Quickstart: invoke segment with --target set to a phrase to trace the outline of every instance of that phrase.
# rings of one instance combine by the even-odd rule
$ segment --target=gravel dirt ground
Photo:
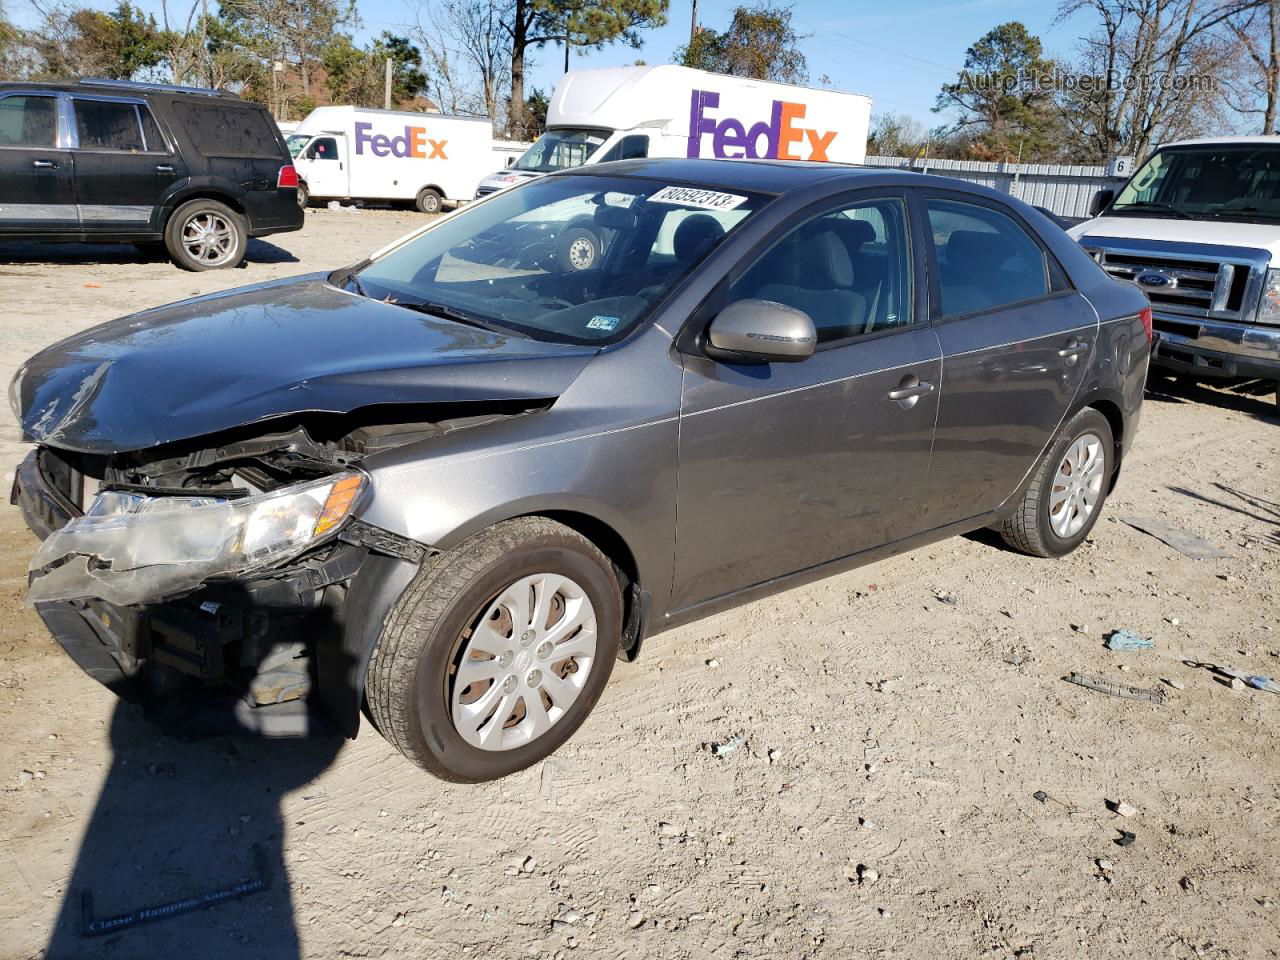
[[[1275,957],[1280,954],[1280,695],[1226,687],[1202,663],[1280,675],[1280,440],[1273,398],[1163,385],[1149,396],[1138,441],[1090,542],[1061,562],[1022,558],[987,534],[951,540],[651,638],[638,664],[620,664],[593,717],[554,759],[503,781],[469,788],[438,783],[407,763],[367,727],[356,741],[167,740],[81,673],[19,602],[34,541],[12,508],[0,508],[0,957],[415,957],[419,956],[649,958],[822,957]],[[415,213],[313,211],[304,231],[255,244],[247,268],[193,276],[124,248],[0,248],[0,378],[37,348],[106,318],[200,292],[342,264],[422,222]],[[92,939],[80,936],[83,921],[224,889],[255,876],[255,849],[271,883],[267,891]],[[1154,516],[1210,539],[1229,556],[1193,561],[1117,518]],[[1073,669],[1168,693],[1164,706],[1114,698],[1062,681]],[[1110,653],[1102,640],[1121,626],[1155,638],[1153,651]],[[10,417],[0,427],[0,478],[10,474],[23,448]],[[742,746],[720,757],[707,748],[738,734]]]

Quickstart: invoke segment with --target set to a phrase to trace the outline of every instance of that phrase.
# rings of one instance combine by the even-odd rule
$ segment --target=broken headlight
[[[28,603],[96,597],[121,606],[149,602],[189,590],[212,577],[249,572],[290,559],[336,531],[348,517],[367,483],[364,474],[351,472],[279,488],[267,493],[230,500],[208,496],[150,496],[136,492],[106,491],[98,495],[86,513],[48,536],[31,562],[32,579],[27,598]]]

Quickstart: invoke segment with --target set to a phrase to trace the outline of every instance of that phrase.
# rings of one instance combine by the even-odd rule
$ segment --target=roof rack
[[[145,90],[217,97],[234,96],[225,91],[209,88],[186,86],[171,84],[139,82],[106,78],[86,77],[79,80],[79,84],[139,90]]]

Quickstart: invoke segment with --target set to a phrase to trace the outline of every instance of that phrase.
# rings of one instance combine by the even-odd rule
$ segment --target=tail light
[[[1147,341],[1151,342],[1153,338],[1153,317],[1152,308],[1148,306],[1140,310],[1139,315]]]
[[[279,171],[277,185],[278,188],[297,188],[299,185],[299,178],[295,167],[291,163],[281,167]]]

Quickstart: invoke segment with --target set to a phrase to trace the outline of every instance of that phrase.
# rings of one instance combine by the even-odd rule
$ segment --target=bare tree
[[[417,7],[414,37],[424,50],[431,68],[431,91],[442,109],[448,112],[482,113],[496,122],[510,76],[511,58],[511,36],[503,22],[506,4],[492,0],[435,0]]]
[[[196,29],[197,17],[201,10],[201,0],[192,0],[184,19],[178,10],[171,16],[171,0],[161,0],[162,45],[175,84],[188,84],[195,78],[207,83],[202,67],[206,52],[201,29]]]
[[[1277,115],[1280,110],[1280,0],[1270,0],[1261,7],[1244,11],[1225,23],[1237,43],[1242,62],[1243,89],[1235,92],[1233,107],[1244,115],[1262,115],[1261,133],[1265,135],[1280,132],[1277,126]]]
[[[1228,39],[1226,23],[1249,13],[1270,0],[1065,0],[1059,8],[1060,21],[1081,13],[1092,16],[1096,27],[1084,38],[1074,73],[1096,81],[1086,89],[1078,85],[1063,94],[1063,114],[1078,154],[1095,160],[1122,153],[1143,158],[1159,142],[1198,133],[1224,123],[1228,114],[1227,88],[1220,78],[1231,71],[1236,54],[1234,43]]]

